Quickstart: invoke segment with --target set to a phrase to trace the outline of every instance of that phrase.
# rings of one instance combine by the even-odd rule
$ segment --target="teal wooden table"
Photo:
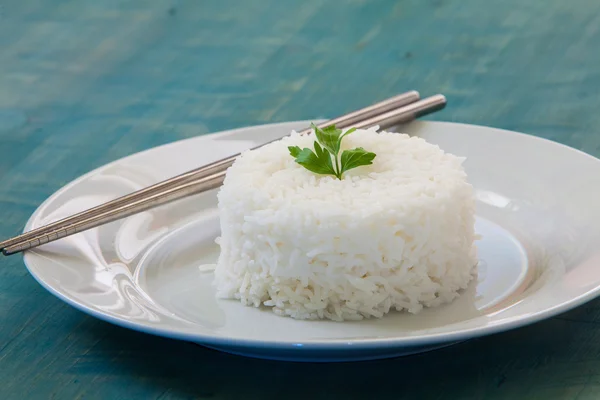
[[[47,196],[81,174],[127,154],[179,139],[235,127],[272,122],[334,116],[409,89],[419,89],[424,96],[442,91],[448,97],[449,107],[431,118],[513,129],[549,138],[600,157],[600,5],[597,0],[330,0],[254,0],[250,1],[138,0],[4,0],[0,14],[0,238],[18,234],[30,214]],[[0,399],[280,399],[379,398],[416,399],[600,399],[600,300],[533,326],[472,341],[430,353],[392,360],[351,364],[312,365],[261,361],[226,355],[186,343],[167,340],[119,328],[84,315],[49,295],[28,275],[20,256],[0,259]]]

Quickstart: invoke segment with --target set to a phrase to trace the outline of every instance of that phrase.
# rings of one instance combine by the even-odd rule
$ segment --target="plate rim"
[[[277,350],[346,350],[353,349],[360,350],[425,346],[441,343],[462,341],[527,326],[552,317],[575,308],[591,300],[600,294],[600,285],[593,288],[567,301],[527,315],[520,314],[480,326],[443,333],[434,333],[408,337],[363,338],[347,339],[306,339],[301,341],[284,339],[276,341],[214,335],[198,332],[192,332],[167,326],[152,326],[122,317],[106,314],[72,298],[58,290],[33,271],[32,261],[28,259],[32,253],[26,251],[22,258],[28,271],[39,284],[56,297],[78,310],[98,319],[126,328],[158,336],[217,346],[234,345],[238,347],[259,348]],[[287,129],[294,124],[308,124],[311,120],[296,120],[241,127],[174,141],[140,151],[99,166],[62,186],[41,203],[27,220],[24,231],[28,231],[41,212],[56,198],[80,182],[105,169],[140,155],[193,140],[209,140],[249,129],[272,128],[284,125]],[[586,157],[600,164],[600,159],[577,149],[552,140],[524,133],[481,125],[442,121],[427,121],[412,122],[421,125],[448,125],[491,130],[514,136],[525,137],[529,140],[544,142],[549,145],[560,147]],[[161,236],[144,251],[149,251],[169,236],[189,225],[185,224],[166,235]],[[43,254],[33,251],[38,257],[49,258]]]

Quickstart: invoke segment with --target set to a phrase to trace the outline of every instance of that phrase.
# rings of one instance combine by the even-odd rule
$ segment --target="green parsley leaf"
[[[376,155],[372,152],[368,152],[362,148],[355,148],[355,149],[343,151],[341,157],[341,166],[342,164],[341,174],[351,169],[362,166],[370,165],[374,162],[372,162]]]
[[[339,139],[342,132],[341,130],[335,128],[335,125],[330,126],[322,129],[313,124],[311,125],[315,132],[318,142],[331,153],[335,155],[339,153],[340,145],[341,141]]]
[[[296,146],[289,146],[288,149],[290,153],[291,156],[295,158],[298,157],[298,156],[302,150],[301,149],[300,147]]]
[[[326,166],[329,169],[335,174],[335,170],[332,164],[332,158],[330,153],[327,149],[323,149],[316,140],[314,143],[315,153],[319,159],[322,165]]]
[[[361,148],[357,148],[343,151],[340,158],[339,154],[341,147],[342,139],[356,130],[356,128],[349,129],[342,134],[343,130],[337,129],[334,125],[324,128],[320,128],[313,124],[311,124],[317,140],[314,143],[314,151],[308,148],[301,149],[297,146],[289,146],[288,150],[297,163],[312,172],[319,174],[332,175],[341,180],[344,172],[357,167],[371,164],[376,155]]]
[[[302,166],[312,172],[320,174],[331,174],[336,175],[331,162],[331,157],[327,154],[327,158],[324,157],[324,153],[320,153],[320,157],[311,150],[307,148],[303,148],[297,156],[295,161]]]

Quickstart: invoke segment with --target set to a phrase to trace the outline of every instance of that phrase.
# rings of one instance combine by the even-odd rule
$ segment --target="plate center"
[[[329,321],[317,321],[303,322],[277,316],[267,308],[257,309],[242,306],[238,301],[217,299],[212,284],[213,272],[202,272],[199,266],[216,263],[220,248],[213,242],[219,234],[219,220],[216,212],[168,234],[153,246],[141,260],[136,272],[137,283],[153,301],[176,316],[206,328],[230,330],[238,334],[241,329],[259,337],[272,336],[273,329],[298,334],[298,323],[319,337],[339,337],[341,326],[345,336],[360,337],[374,334],[371,328],[376,327],[378,337],[388,331],[396,335],[400,332],[412,333],[468,320],[508,306],[513,303],[512,299],[527,286],[528,262],[524,248],[508,231],[496,224],[483,218],[477,218],[476,230],[483,238],[477,242],[480,262],[477,277],[462,295],[451,303],[437,308],[427,309],[416,315],[403,312],[392,312],[380,320],[337,323]]]

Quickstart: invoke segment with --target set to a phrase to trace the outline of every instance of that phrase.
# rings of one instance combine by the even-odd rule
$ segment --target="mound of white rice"
[[[347,171],[341,181],[332,176],[318,175],[297,164],[289,154],[288,146],[313,147],[314,136],[301,136],[296,134],[240,156],[229,170],[218,196],[221,222],[220,255],[215,272],[215,283],[219,297],[237,299],[246,305],[271,307],[276,314],[301,319],[359,320],[365,317],[381,317],[392,309],[417,313],[425,306],[430,307],[451,301],[472,280],[476,263],[473,190],[462,167],[462,160],[421,139],[402,134],[359,130],[344,138],[342,149],[361,147],[377,154],[373,164]]]

